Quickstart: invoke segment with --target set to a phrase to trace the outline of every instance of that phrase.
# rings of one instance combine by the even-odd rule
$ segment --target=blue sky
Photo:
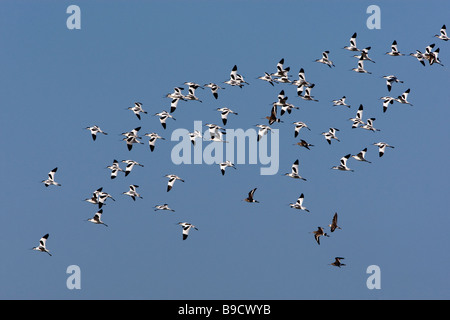
[[[0,273],[0,299],[405,299],[450,299],[448,213],[448,139],[450,43],[432,37],[448,22],[449,2],[437,1],[425,6],[420,1],[314,1],[39,1],[2,1],[0,13],[1,106],[0,131],[3,138],[0,231],[4,247]],[[281,89],[299,109],[281,118],[285,122],[272,125],[280,131],[280,169],[278,175],[260,176],[260,165],[241,165],[221,176],[217,165],[173,165],[169,154],[177,142],[169,139],[177,127],[193,131],[194,121],[221,123],[216,108],[226,106],[240,114],[229,116],[228,128],[254,128],[268,112]],[[224,88],[216,101],[208,89],[195,92],[203,102],[181,102],[164,131],[154,113],[169,109],[170,100],[163,96],[187,81],[221,83]],[[296,87],[283,84],[271,86],[255,77],[273,71],[282,57],[295,79],[302,66],[308,80],[316,84],[312,92],[319,102],[308,102],[296,97]],[[398,41],[398,50],[407,54],[435,42],[443,65],[423,66],[413,57],[387,57],[393,39]],[[158,142],[155,151],[150,153],[146,138],[129,153],[119,134],[139,126],[142,133],[155,131],[167,140]],[[109,228],[82,221],[95,215],[96,207],[83,201],[101,186],[117,200],[106,202],[103,217]],[[364,64],[372,75],[350,72],[357,65],[352,53],[342,49],[356,31],[358,48],[371,46],[370,57],[377,62]],[[384,114],[380,97],[388,94],[383,75],[395,74],[405,83],[392,85],[392,97],[411,89],[408,99],[414,106],[395,104]],[[144,168],[136,167],[130,175],[112,180],[106,167],[114,160],[132,159],[144,164]],[[348,160],[353,172],[338,172],[330,169],[343,155],[356,153],[367,146],[369,164]],[[354,116],[359,105],[364,104],[364,119],[375,116],[376,133],[352,128],[347,119]],[[341,228],[317,245],[310,231],[327,226],[337,211]],[[312,131],[302,130],[300,136],[316,146],[310,150],[295,148],[292,121],[305,121]],[[73,3],[81,7],[81,30],[66,29],[67,7]],[[381,30],[368,30],[366,8],[373,3],[381,7]],[[372,264],[381,267],[381,290],[368,290],[366,268]],[[81,269],[81,290],[67,290],[67,266],[78,265]],[[234,64],[250,84],[241,89],[224,85]],[[300,182],[284,176],[296,159],[300,159],[300,174],[309,180]],[[59,168],[55,178],[63,186],[46,188],[40,182],[54,166]],[[53,257],[30,250],[46,232],[50,234],[47,246]],[[341,141],[328,144],[319,133],[336,126]],[[93,142],[85,127],[96,124],[109,133]],[[138,185],[143,198],[134,202],[123,194],[131,183]],[[303,192],[309,213],[293,210],[288,206]],[[139,100],[148,113],[139,121],[127,108]],[[165,173],[176,174],[184,179],[167,194]],[[385,141],[396,147],[379,159],[374,142]],[[197,226],[186,241],[182,241],[180,221],[190,222]],[[332,69],[314,62],[327,49],[336,67]],[[345,95],[351,109],[334,107],[330,101]],[[175,213],[153,212],[153,206],[167,202]],[[241,202],[255,186],[258,205]],[[328,265],[337,256],[345,257],[346,266],[340,269]]]

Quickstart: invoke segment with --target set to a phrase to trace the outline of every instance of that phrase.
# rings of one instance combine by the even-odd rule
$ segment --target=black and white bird
[[[182,90],[184,90],[184,88],[180,87],[175,87],[173,93],[166,94],[166,97],[172,99],[178,99],[185,100],[185,98],[183,94],[182,95]]]
[[[304,89],[304,94],[301,96],[300,97],[304,100],[309,101],[313,101],[317,102],[319,101],[313,98],[315,97],[311,95],[311,90],[313,87],[314,89],[315,83]]]
[[[125,136],[126,138],[133,137],[139,139],[140,137],[138,136],[139,130],[140,132],[141,127],[137,127],[131,130],[132,131],[122,133],[121,135]]]
[[[300,179],[306,181],[307,181],[306,179],[299,175],[299,169],[298,171],[299,165],[299,161],[298,159],[292,164],[291,168],[291,172],[283,174],[286,176],[296,179]]]
[[[298,142],[295,144],[293,145],[299,145],[297,146],[303,147],[309,150],[311,149],[308,147],[313,146],[315,145],[313,145],[302,139],[301,138],[300,142]]]
[[[329,51],[324,51],[322,54],[322,58],[320,59],[316,59],[315,62],[321,63],[326,65],[330,67],[331,68],[335,66],[333,62],[330,60],[329,59]]]
[[[117,176],[119,171],[122,171],[123,173],[123,169],[120,168],[119,163],[116,159],[113,160],[113,164],[109,166],[106,167],[111,170],[111,174],[110,177],[111,179],[115,179]]]
[[[277,67],[277,69],[276,73],[271,74],[272,77],[279,78],[288,77],[288,72],[290,71],[290,67],[284,68],[284,58],[282,58],[277,64],[276,69]]]
[[[140,113],[148,114],[147,113],[147,112],[143,110],[142,105],[143,104],[139,102],[135,102],[133,107],[129,107],[126,109],[133,111],[133,112],[137,117],[140,121],[141,119]]]
[[[350,158],[351,154],[348,154],[340,159],[340,165],[338,166],[334,166],[330,169],[333,169],[343,171],[350,171],[352,172],[355,171],[347,167],[347,160]]]
[[[265,81],[269,83],[273,86],[274,86],[274,78],[273,80],[272,75],[266,72],[265,71],[264,75],[257,78],[258,79]]]
[[[157,205],[153,208],[155,208],[154,211],[163,210],[174,212],[176,211],[172,209],[167,205],[169,204],[164,204],[162,205]]]
[[[97,134],[98,133],[103,133],[101,134],[107,135],[107,133],[103,131],[102,131],[100,127],[96,125],[95,125],[91,127],[87,127],[84,129],[90,130],[92,138],[95,142]]]
[[[225,175],[225,170],[227,167],[231,167],[235,169],[237,168],[235,166],[231,161],[227,160],[226,161],[219,164],[222,175]]]
[[[254,199],[254,194],[257,189],[258,188],[256,188],[252,189],[248,194],[248,197],[242,200],[250,203],[258,203],[260,202]]]
[[[160,121],[161,124],[164,129],[166,129],[166,120],[169,118],[176,120],[172,115],[165,110],[162,110],[164,111],[154,114],[154,115],[159,117]]]
[[[41,238],[39,242],[39,246],[35,247],[32,248],[32,250],[43,252],[45,252],[52,256],[52,253],[51,255],[48,249],[47,251],[46,244],[47,240],[49,236],[49,234],[46,234]]]
[[[267,125],[265,125],[259,124],[255,126],[259,128],[258,132],[257,141],[260,141],[266,134],[267,136],[268,131],[271,131],[271,127]]]
[[[195,146],[196,142],[197,137],[198,138],[202,139],[202,135],[200,131],[196,130],[193,132],[189,132],[188,134],[190,138],[191,143]]]
[[[335,261],[329,265],[335,266],[340,268],[342,266],[346,266],[346,264],[341,263],[340,259],[341,260],[345,259],[342,257],[335,257]]]
[[[242,75],[238,74],[237,71],[238,70],[237,65],[235,65],[230,73],[230,79],[224,82],[225,83],[231,86],[239,86],[241,89],[244,85],[244,83],[248,84],[244,79]]]
[[[329,237],[329,235],[328,234],[324,232],[323,228],[319,226],[317,230],[312,232],[315,234],[314,235],[314,237],[316,241],[318,244],[319,246],[320,244],[320,237],[322,236]]]
[[[135,166],[145,167],[143,165],[133,160],[122,160],[121,162],[125,163],[127,164],[125,170],[125,176],[128,176],[134,167]]]
[[[334,106],[345,106],[349,108],[351,107],[350,105],[346,104],[345,99],[346,101],[346,96],[344,96],[340,99],[332,100]]]
[[[344,49],[351,51],[361,51],[357,48],[356,44],[356,41],[357,33],[355,32],[350,39],[350,44],[349,46],[345,46]]]
[[[306,87],[311,85],[311,83],[307,81],[306,82],[305,72],[303,68],[302,67],[299,71],[298,75],[298,79],[291,82],[291,84],[297,86],[297,87],[301,86],[305,86]]]
[[[302,128],[308,128],[306,129],[311,130],[306,124],[306,123],[299,121],[295,122],[292,123],[295,125],[294,137],[296,138],[297,137],[299,133]]]
[[[178,104],[178,103],[180,99],[178,98],[176,99],[172,99],[170,109],[170,113],[174,113],[176,111]]]
[[[385,113],[387,111],[389,104],[393,104],[396,99],[392,97],[386,96],[379,98],[383,100],[383,113]]]
[[[363,119],[362,121],[363,110],[363,106],[361,103],[358,109],[355,117],[353,118],[348,119],[353,122],[352,127],[353,129],[359,127],[359,126],[364,124]]]
[[[357,67],[352,69],[352,71],[354,71],[358,73],[363,73],[370,74],[372,73],[364,69],[364,60],[360,59],[358,61]]]
[[[437,37],[439,39],[446,41],[450,40],[450,39],[447,35],[446,29],[446,25],[443,25],[441,29],[440,28],[440,33],[439,35],[435,35],[435,37]]]
[[[172,174],[168,174],[164,176],[168,178],[169,178],[168,184],[167,187],[167,192],[169,192],[172,188],[176,180],[180,180],[181,182],[185,182],[185,181],[176,175]]]
[[[337,229],[341,229],[341,227],[339,227],[337,222],[338,220],[338,216],[337,212],[336,212],[333,217],[332,222],[332,223],[328,225],[330,227],[330,231],[333,232]]]
[[[390,92],[392,87],[392,84],[395,83],[403,83],[403,81],[399,80],[396,76],[392,75],[388,75],[390,76],[383,76],[384,79],[386,79],[386,83],[388,91]]]
[[[130,184],[129,189],[127,192],[123,192],[123,194],[130,196],[135,202],[136,198],[141,198],[142,200],[142,196],[135,190],[140,186],[136,185],[131,185]]]
[[[280,116],[284,115],[286,111],[288,114],[292,114],[291,113],[293,109],[298,109],[296,110],[300,109],[300,108],[293,105],[294,104],[286,103],[285,105],[281,107]]]
[[[190,223],[184,222],[180,222],[177,224],[183,227],[183,240],[186,240],[188,237],[190,229],[194,228],[193,229],[197,230],[199,229]]]
[[[369,61],[373,63],[375,63],[375,61],[371,59],[368,55],[369,51],[371,48],[372,47],[367,47],[361,50],[361,55],[354,55],[353,57],[357,58],[358,60]]]
[[[156,142],[159,139],[164,140],[166,139],[160,136],[156,133],[152,132],[153,133],[149,133],[145,134],[145,136],[149,137],[149,146],[152,153],[154,151]]]
[[[404,56],[404,54],[400,53],[398,50],[397,46],[397,42],[398,41],[394,40],[391,46],[391,51],[389,52],[384,53],[391,56]]]
[[[220,112],[221,112],[221,116],[223,124],[226,125],[227,123],[227,118],[230,113],[233,114],[237,115],[239,114],[230,109],[226,107],[221,107],[223,108],[217,108],[216,110]]]
[[[195,93],[196,89],[200,87],[200,86],[196,84],[192,84],[194,85],[189,86],[188,90],[188,94],[184,96],[184,99],[187,100],[202,102],[199,98],[195,96]]]
[[[303,206],[304,196],[304,194],[302,193],[297,200],[296,203],[291,203],[290,206],[291,208],[301,210],[308,212],[310,212],[307,208]]]
[[[408,104],[412,106],[413,106],[409,101],[408,103],[407,98],[410,92],[410,91],[409,87],[402,95],[397,97],[395,100],[396,101],[402,104]]]
[[[51,185],[60,186],[62,185],[54,180],[55,176],[55,172],[56,173],[58,168],[56,167],[48,173],[48,178],[45,180],[40,181],[43,183],[44,183],[45,187],[47,187]]]
[[[95,224],[100,224],[105,226],[108,227],[108,225],[104,223],[101,219],[101,217],[103,213],[103,209],[100,209],[99,211],[95,213],[94,217],[87,220],[85,221],[91,222]]]
[[[367,151],[367,148],[365,148],[358,153],[359,154],[353,155],[352,154],[352,158],[356,159],[356,160],[364,162],[371,163],[371,162],[365,159],[365,155]]]
[[[225,129],[215,124],[212,124],[208,123],[204,125],[209,128],[209,132],[210,134],[211,140],[215,140],[213,139],[217,138],[221,139],[223,135],[227,134],[226,133]]]
[[[373,143],[373,145],[377,146],[379,149],[379,157],[382,157],[384,154],[387,147],[391,148],[395,148],[395,147],[388,144],[384,142],[376,142],[378,143]]]
[[[322,132],[322,134],[330,146],[331,144],[331,139],[337,140],[339,143],[340,141],[336,136],[336,131],[339,131],[339,129],[335,128],[329,128],[329,131],[325,132]]]
[[[377,119],[375,118],[369,118],[369,120],[368,118],[364,124],[360,126],[360,128],[371,131],[376,132],[381,130],[374,128],[373,122]]]
[[[421,51],[417,50],[416,51],[415,53],[410,53],[409,55],[414,57],[424,66],[426,66],[425,61],[425,56]]]
[[[129,151],[131,151],[133,146],[133,144],[137,143],[138,144],[142,144],[144,143],[137,139],[139,138],[134,136],[130,136],[122,139],[122,140],[126,141],[127,147]]]
[[[221,89],[225,89],[221,87],[214,83],[208,83],[210,84],[205,84],[204,87],[210,88],[213,95],[215,99],[218,99],[218,90]]]

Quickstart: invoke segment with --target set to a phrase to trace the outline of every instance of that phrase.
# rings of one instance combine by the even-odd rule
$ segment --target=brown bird
[[[255,200],[253,197],[255,192],[257,188],[255,188],[249,192],[248,196],[249,197],[243,200],[244,201],[252,203],[259,203],[259,201]]]
[[[333,233],[336,229],[340,229],[342,228],[338,226],[337,223],[338,214],[336,212],[333,217],[332,223],[329,225],[331,233],[332,231]]]
[[[331,265],[341,268],[339,267],[344,266],[347,265],[342,263],[339,261],[345,258],[342,257],[335,257],[335,261],[329,265]]]
[[[313,231],[316,242],[320,245],[320,236],[324,236],[329,237],[329,235],[324,232],[323,228],[319,226],[318,229],[319,230]]]
[[[307,148],[309,150],[311,149],[308,147],[313,146],[315,145],[310,144],[304,140],[302,139],[301,141],[293,145],[299,145],[299,146]]]
[[[284,122],[277,118],[276,112],[277,114],[277,107],[273,105],[270,116],[266,116],[265,119],[267,119],[269,121],[269,125],[271,125],[276,122],[281,123],[279,122]]]

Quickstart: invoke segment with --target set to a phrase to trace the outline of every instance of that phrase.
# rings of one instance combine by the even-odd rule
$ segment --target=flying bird
[[[260,202],[254,199],[254,194],[257,189],[258,188],[255,188],[253,189],[248,193],[248,197],[242,201],[245,201],[251,203],[258,203]]]
[[[183,227],[183,240],[186,240],[188,237],[190,229],[193,229],[197,230],[199,229],[190,223],[184,222],[180,222],[177,224]]]
[[[101,128],[96,125],[95,125],[91,127],[87,127],[84,129],[90,130],[92,138],[95,142],[97,134],[97,133],[101,133],[105,135],[107,135],[107,133],[101,130]]]
[[[119,163],[118,161],[114,159],[113,162],[113,164],[107,167],[107,168],[111,170],[111,174],[110,177],[111,179],[115,179],[117,176],[119,171],[122,171],[123,173],[123,169],[120,168]]]
[[[157,205],[153,208],[155,208],[154,211],[163,210],[175,212],[175,210],[174,210],[170,208],[169,208],[168,204],[165,204],[161,205]]]
[[[365,148],[358,153],[359,154],[353,155],[352,154],[352,158],[353,158],[359,161],[364,162],[371,163],[371,162],[365,159],[365,155],[367,151],[367,148]]]
[[[235,169],[236,169],[235,165],[230,161],[228,160],[219,164],[222,175],[225,175],[225,170],[227,167],[231,167]]]
[[[103,213],[103,209],[100,209],[99,211],[95,213],[94,217],[87,220],[85,221],[91,222],[95,224],[101,224],[107,227],[108,227],[108,225],[104,223],[101,219],[101,217]]]
[[[42,181],[43,184],[44,182],[45,187],[47,187],[51,185],[61,186],[61,184],[60,184],[54,180],[55,173],[56,173],[58,168],[56,167],[48,173],[48,177],[47,179]]]
[[[398,41],[394,40],[391,46],[391,51],[389,52],[384,53],[391,56],[404,56],[404,54],[400,53],[398,50],[397,46],[397,42]]]
[[[345,46],[344,49],[351,51],[361,51],[357,48],[356,44],[356,41],[357,33],[355,32],[350,39],[350,44],[349,46]]]
[[[298,174],[299,161],[298,159],[292,164],[291,168],[291,172],[289,173],[287,173],[284,175],[295,179],[300,179],[306,181],[306,179],[302,177]]]
[[[299,133],[302,128],[308,128],[306,129],[311,130],[304,122],[298,121],[297,122],[293,122],[294,126],[295,124],[295,130],[294,135],[295,139],[297,137]]]
[[[353,122],[352,127],[352,129],[359,127],[359,126],[364,124],[363,120],[362,122],[363,109],[363,105],[361,104],[358,109],[356,114],[355,118],[350,118],[349,120]]]
[[[413,106],[409,101],[408,103],[407,98],[410,92],[410,91],[409,87],[402,95],[397,97],[395,100],[396,101],[403,104],[408,104],[412,106]]]
[[[298,145],[307,149],[310,150],[310,148],[308,147],[313,146],[315,146],[302,139],[301,140],[301,141],[293,145]]]
[[[329,145],[331,145],[331,139],[336,139],[339,143],[340,141],[336,136],[336,131],[339,131],[339,129],[335,128],[329,128],[329,131],[325,132],[322,132],[322,134],[325,138]]]
[[[123,192],[123,194],[130,196],[133,200],[134,201],[135,201],[137,197],[138,197],[142,199],[142,196],[135,190],[140,186],[136,185],[131,185],[130,184],[129,189],[127,192]]]
[[[351,154],[348,154],[340,159],[340,165],[338,166],[334,166],[330,169],[333,169],[343,171],[349,171],[353,172],[354,170],[348,168],[347,165],[347,160],[350,158]]]
[[[332,100],[334,106],[345,106],[349,108],[351,107],[351,106],[345,103],[346,97],[347,96],[344,96],[340,99]]]
[[[438,35],[436,35],[434,36],[442,40],[447,41],[450,39],[447,35],[446,29],[446,25],[443,25],[440,31],[440,34]]]
[[[185,181],[176,175],[172,174],[167,174],[169,175],[165,175],[165,177],[169,178],[167,189],[167,192],[169,192],[172,188],[176,180],[180,180],[181,182],[185,182]]]
[[[320,59],[315,60],[315,62],[321,63],[326,65],[330,67],[331,68],[335,66],[334,63],[330,60],[329,59],[328,54],[329,56],[329,51],[324,51],[322,54],[322,58]]]
[[[366,123],[363,124],[360,128],[371,131],[376,132],[381,130],[374,128],[373,123],[376,119],[377,118],[370,118],[368,119],[367,119]]]
[[[345,259],[342,257],[335,257],[335,261],[329,265],[332,265],[340,268],[341,266],[345,266],[347,265],[342,263],[339,261]]]
[[[120,161],[127,164],[127,165],[125,169],[125,176],[128,176],[134,167],[136,165],[141,167],[145,167],[143,165],[133,160],[124,160]]]
[[[297,200],[296,203],[292,203],[291,202],[290,207],[294,209],[303,210],[307,212],[310,212],[307,208],[303,206],[304,196],[304,194],[302,193]]]
[[[386,148],[386,147],[395,148],[395,147],[388,144],[384,142],[380,142],[376,143],[373,143],[373,145],[378,146],[379,150],[379,157],[382,157],[384,155]]]
[[[383,76],[384,79],[386,79],[386,83],[389,93],[391,90],[393,82],[394,83],[403,83],[403,81],[399,80],[396,76],[392,75],[388,75],[390,76]]]
[[[166,120],[169,118],[173,118],[171,119],[176,120],[172,115],[165,110],[162,110],[164,111],[154,114],[154,115],[159,117],[160,118],[160,122],[163,128],[166,129]]]
[[[333,217],[332,222],[330,225],[327,225],[330,227],[330,231],[333,232],[337,229],[341,229],[342,228],[338,226],[337,221],[338,220],[338,216],[337,212],[336,212]]]
[[[159,139],[164,140],[166,139],[160,136],[156,133],[152,132],[153,133],[149,133],[145,134],[145,136],[149,137],[149,146],[152,153],[154,151],[156,142]]]
[[[218,90],[221,89],[225,89],[220,87],[217,84],[213,83],[208,83],[210,84],[205,84],[204,87],[206,87],[210,88],[213,95],[215,99],[218,99]]]
[[[140,121],[141,119],[140,113],[148,114],[147,113],[147,112],[143,110],[142,105],[143,104],[139,102],[135,102],[133,107],[129,107],[126,109],[133,111],[133,112],[137,117]]]
[[[39,246],[37,247],[33,247],[32,250],[40,251],[41,252],[45,252],[52,256],[48,250],[47,251],[46,244],[47,240],[49,236],[49,234],[46,234],[41,238],[39,242]]]
[[[314,233],[314,237],[317,243],[320,245],[320,237],[322,236],[329,237],[329,235],[328,234],[324,232],[323,228],[319,226],[317,230],[312,232]]]
[[[237,115],[239,114],[230,109],[226,107],[221,107],[223,108],[217,108],[216,110],[220,112],[221,112],[221,116],[223,124],[226,125],[227,123],[227,118],[230,113],[233,114]]]

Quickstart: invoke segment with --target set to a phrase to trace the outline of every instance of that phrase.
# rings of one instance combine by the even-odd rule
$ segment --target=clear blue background
[[[449,1],[341,1],[1,1],[0,6],[0,108],[1,160],[0,225],[2,248],[0,268],[0,299],[450,299],[449,222],[449,89],[450,43],[434,38],[443,24],[449,25]],[[227,106],[240,114],[229,116],[228,128],[252,128],[267,115],[281,88],[298,109],[283,117],[283,122],[272,127],[280,129],[280,170],[276,176],[260,176],[260,165],[241,165],[222,176],[217,165],[173,165],[169,154],[176,143],[169,138],[175,128],[193,129],[194,120],[221,124],[217,107]],[[216,101],[209,90],[196,90],[202,102],[180,102],[166,131],[152,114],[169,108],[170,100],[163,96],[187,81],[204,83],[226,81],[234,64],[250,84],[242,89],[226,86]],[[296,97],[295,86],[280,84],[273,87],[255,77],[273,71],[282,57],[296,79],[299,68],[304,67],[307,79],[316,84],[312,93],[320,102],[308,102]],[[414,57],[387,57],[392,41],[397,39],[399,51],[408,54],[435,42],[440,49],[440,58],[445,67],[437,65],[423,67]],[[141,125],[143,133],[155,131],[164,137],[152,154],[147,145],[135,145],[130,153],[119,134]],[[383,75],[395,74],[405,83],[393,85],[392,97],[411,87],[410,106],[396,103],[383,115],[380,97],[388,94]],[[117,200],[106,202],[103,218],[109,228],[82,221],[93,216],[97,207],[82,201],[101,186]],[[357,65],[352,53],[342,49],[356,31],[358,48],[371,47],[370,56],[377,62],[364,64],[372,75],[350,72]],[[108,168],[113,159],[134,159],[146,167],[135,167],[131,175],[110,181]],[[330,170],[344,154],[355,154],[367,146],[370,164],[349,160],[353,173]],[[364,119],[375,116],[380,133],[350,128],[359,103],[364,105]],[[339,213],[340,229],[317,245],[310,231],[329,224],[335,211]],[[292,121],[305,121],[312,131],[301,130],[301,137],[316,146],[310,151],[295,146]],[[67,7],[73,3],[81,7],[81,30],[66,29]],[[366,8],[373,3],[381,7],[381,30],[368,30]],[[81,268],[81,290],[66,289],[67,267],[74,264]],[[366,286],[368,265],[381,267],[381,290],[369,290]],[[307,183],[282,176],[296,159],[300,159],[300,174],[308,179]],[[46,232],[50,234],[47,245],[53,257],[30,250]],[[46,188],[40,182],[54,166],[59,168],[55,178],[63,186]],[[198,227],[186,241],[182,241],[179,221],[189,221]],[[339,128],[339,141],[328,145],[320,133],[331,127]],[[304,205],[312,211],[308,214],[288,207],[302,192],[306,195]],[[139,121],[127,108],[138,100],[149,113]],[[93,141],[85,127],[96,124],[110,134]],[[137,184],[143,198],[134,202],[123,194],[130,184]],[[379,159],[374,142],[385,141],[396,147]],[[166,193],[167,173],[178,174],[186,183],[177,182],[171,192]],[[328,49],[335,68],[312,62]],[[333,107],[330,101],[345,95],[352,108]],[[154,212],[153,205],[168,203],[176,213]],[[241,202],[254,187],[259,205]],[[345,258],[346,267],[339,269],[329,265],[337,255]]]

